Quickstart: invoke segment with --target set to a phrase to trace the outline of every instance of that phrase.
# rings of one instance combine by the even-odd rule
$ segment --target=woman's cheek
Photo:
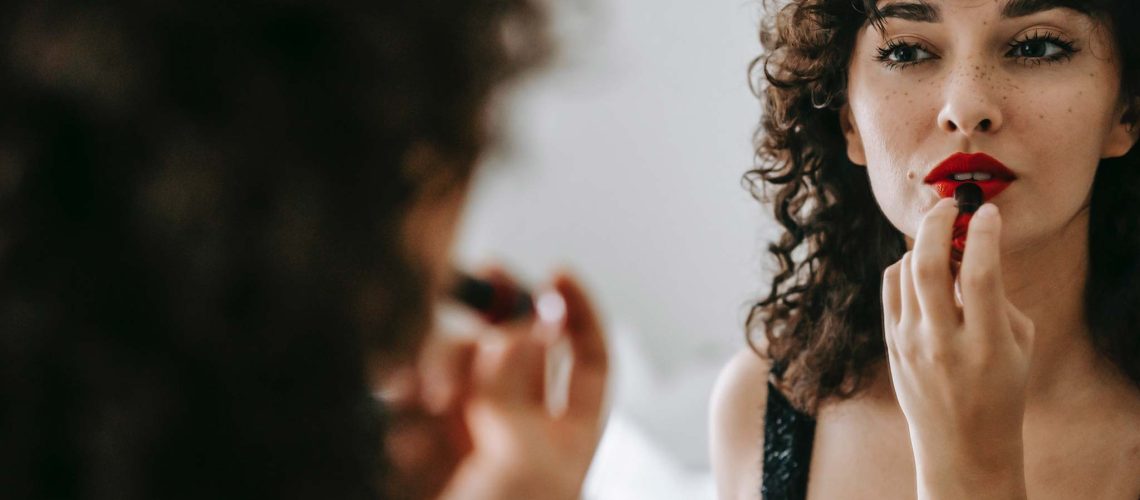
[[[918,197],[914,191],[914,186],[906,182],[906,173],[890,166],[890,162],[876,162],[874,158],[869,157],[868,173],[873,193],[879,208],[893,226],[904,234],[913,237],[921,219],[921,212],[915,202]]]
[[[867,162],[866,167],[874,196],[882,212],[894,227],[910,237],[914,235],[933,195],[922,191],[928,188],[920,181],[932,165],[924,165],[930,144],[923,142],[937,126],[937,106],[932,105],[930,91],[907,82],[900,82],[897,75],[876,75],[867,68],[860,68],[863,79],[851,86],[850,102],[860,104],[852,107],[853,117],[859,130]]]

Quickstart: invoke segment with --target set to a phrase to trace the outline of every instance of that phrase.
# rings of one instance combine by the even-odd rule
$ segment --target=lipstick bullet
[[[457,279],[451,291],[451,296],[466,305],[479,312],[485,321],[492,324],[503,323],[518,319],[526,318],[534,313],[534,302],[530,293],[503,278],[480,279],[466,274],[457,272]]]
[[[973,215],[984,201],[982,188],[973,183],[965,183],[960,185],[955,189],[954,196],[959,208],[959,212],[954,224],[951,251],[951,266],[952,274],[956,276],[964,254],[969,223]]]
[[[964,213],[973,214],[980,207],[983,202],[983,193],[981,189],[977,184],[971,183],[965,183],[958,186],[954,193],[954,197],[958,205],[960,213]]]

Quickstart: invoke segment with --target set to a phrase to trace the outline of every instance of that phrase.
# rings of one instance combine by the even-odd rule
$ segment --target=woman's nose
[[[996,133],[1002,127],[1003,121],[999,92],[989,76],[973,65],[965,65],[967,69],[956,71],[950,76],[944,89],[945,100],[938,117],[939,128],[950,133],[961,133],[968,137],[972,137],[978,134]]]

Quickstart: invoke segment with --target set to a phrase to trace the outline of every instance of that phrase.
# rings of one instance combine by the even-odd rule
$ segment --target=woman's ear
[[[1113,125],[1106,137],[1102,151],[1101,158],[1114,158],[1124,156],[1130,150],[1140,137],[1140,98],[1133,98],[1121,105]]]
[[[847,146],[847,155],[850,161],[857,165],[866,166],[867,163],[862,139],[858,128],[853,119],[851,109],[849,104],[845,103],[839,111],[839,116],[841,128],[845,138]]]

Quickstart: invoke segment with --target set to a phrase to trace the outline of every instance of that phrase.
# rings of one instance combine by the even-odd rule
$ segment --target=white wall
[[[459,259],[471,265],[494,259],[531,282],[539,281],[554,267],[566,265],[585,279],[608,319],[618,358],[614,411],[634,424],[682,467],[699,472],[706,469],[706,402],[716,370],[729,354],[743,346],[742,320],[747,302],[765,288],[763,240],[770,224],[763,210],[741,186],[740,177],[752,163],[751,135],[760,109],[747,87],[747,66],[759,49],[756,32],[759,2],[739,0],[594,0],[590,3],[562,4],[557,15],[562,51],[554,65],[516,90],[507,104],[505,128],[510,141],[489,161],[477,180],[459,243]]]

